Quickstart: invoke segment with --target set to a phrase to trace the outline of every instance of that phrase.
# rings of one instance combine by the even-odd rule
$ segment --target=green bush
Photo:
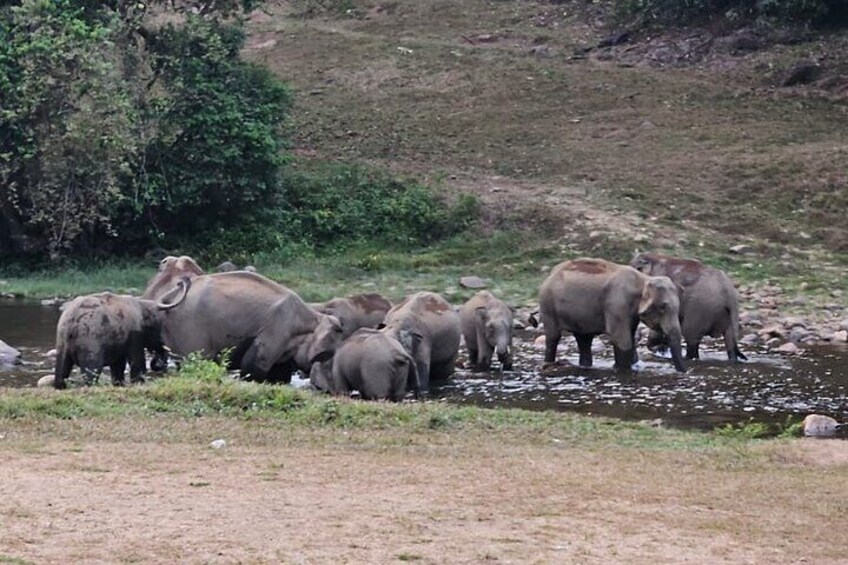
[[[290,238],[302,240],[317,248],[375,242],[380,242],[402,248],[426,244],[465,230],[474,220],[477,210],[477,202],[473,197],[463,196],[454,205],[449,205],[428,186],[415,181],[400,179],[383,172],[351,165],[332,165],[313,171],[293,173],[285,182],[285,197],[289,210],[288,234]]]

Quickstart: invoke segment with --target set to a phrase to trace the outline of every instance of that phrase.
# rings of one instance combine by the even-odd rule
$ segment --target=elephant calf
[[[681,301],[682,333],[687,346],[686,359],[699,359],[699,346],[702,336],[723,337],[728,359],[734,362],[748,359],[738,348],[739,318],[738,295],[733,283],[723,271],[709,267],[696,260],[678,258],[660,254],[644,253],[636,255],[630,266],[650,276],[666,276],[683,288],[683,296]],[[653,336],[655,341],[661,340]]]
[[[315,309],[321,313],[337,317],[342,324],[343,330],[343,339],[347,339],[351,335],[359,328],[377,328],[384,320],[387,313],[392,307],[391,301],[377,293],[356,294],[346,298],[335,298],[323,303],[309,304]]]
[[[511,356],[513,319],[511,309],[490,292],[484,290],[476,294],[461,307],[459,313],[462,333],[469,353],[469,360],[474,366],[477,371],[489,370],[493,354],[496,352],[503,369],[507,371],[512,370],[512,360]]]
[[[615,366],[620,371],[630,371],[636,358],[635,345],[635,333],[640,320],[650,328],[662,331],[668,336],[674,365],[678,371],[685,371],[681,351],[681,331],[679,319],[679,289],[668,277],[650,277],[629,266],[619,265],[600,259],[583,258],[558,264],[543,283],[540,290],[540,313],[546,337],[545,362],[555,362],[556,350],[563,331],[571,332],[577,341],[581,366],[588,367],[592,365],[591,343],[595,336],[606,333],[614,346]]]
[[[313,365],[310,374],[310,382],[317,388],[335,394],[349,395],[352,390],[358,390],[364,400],[390,400],[398,402],[403,400],[409,389],[417,396],[419,390],[418,375],[414,360],[398,341],[381,331],[361,327],[351,335],[337,350],[333,359]]]
[[[88,381],[93,382],[100,374],[104,366],[110,366],[112,383],[119,386],[124,384],[124,377],[127,361],[130,365],[131,382],[140,382],[145,369],[145,347],[163,357],[167,356],[161,337],[161,316],[155,302],[126,295],[118,295],[105,292],[75,299],[65,307],[57,325],[55,378],[54,387],[58,389],[66,388],[65,381],[70,374],[74,365],[79,366]]]
[[[431,292],[418,292],[406,298],[387,313],[384,324],[385,333],[399,341],[407,350],[415,361],[421,392],[425,393],[429,391],[430,380],[444,380],[454,372],[460,341],[460,321],[458,315],[451,306],[441,295]]]

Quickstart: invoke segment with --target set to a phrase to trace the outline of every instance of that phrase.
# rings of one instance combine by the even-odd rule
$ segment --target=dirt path
[[[82,445],[54,440],[43,443],[5,441],[0,444],[0,559],[18,558],[39,563],[102,562],[265,563],[384,563],[406,561],[429,563],[610,563],[740,563],[841,562],[848,539],[844,488],[848,459],[847,443],[794,444],[755,458],[756,463],[694,454],[575,448],[558,445],[524,445],[479,437],[442,440],[432,445],[340,444],[239,445],[238,440],[218,451],[203,444],[96,441]],[[840,515],[842,524],[824,522]]]

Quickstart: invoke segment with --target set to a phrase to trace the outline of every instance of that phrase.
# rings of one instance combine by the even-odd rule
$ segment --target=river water
[[[750,362],[735,365],[727,362],[718,342],[713,349],[708,342],[703,360],[691,362],[685,375],[676,373],[668,360],[655,358],[641,346],[640,371],[631,377],[623,377],[612,370],[611,346],[595,354],[596,367],[585,369],[577,367],[577,353],[573,338],[564,338],[560,346],[560,366],[542,372],[542,352],[533,347],[534,333],[517,331],[515,347],[515,372],[474,373],[460,369],[452,379],[433,389],[433,396],[454,403],[580,412],[626,419],[659,420],[668,425],[701,428],[752,421],[784,423],[788,417],[800,418],[812,412],[830,415],[841,421],[848,420],[848,349],[836,346],[804,349],[801,355],[789,358],[761,351],[745,350]],[[58,308],[20,301],[0,301],[0,339],[22,351],[23,363],[9,370],[0,370],[0,387],[33,387],[40,376],[52,373],[54,360],[46,354],[54,345]]]

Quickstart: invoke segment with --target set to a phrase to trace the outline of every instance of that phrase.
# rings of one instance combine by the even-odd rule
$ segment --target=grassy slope
[[[848,154],[844,139],[848,119],[843,106],[821,98],[767,88],[767,69],[823,48],[818,44],[779,48],[718,64],[668,70],[596,59],[572,60],[573,48],[594,43],[605,31],[591,29],[570,3],[557,7],[543,2],[507,2],[423,0],[419,2],[352,2],[364,19],[324,12],[318,17],[291,17],[308,2],[283,3],[270,7],[270,15],[254,18],[247,54],[292,82],[299,95],[294,127],[298,153],[311,158],[365,160],[398,170],[423,174],[452,190],[471,190],[487,201],[494,225],[542,220],[548,233],[552,226],[562,254],[601,253],[623,260],[634,247],[652,247],[721,262],[744,281],[775,275],[791,283],[810,276],[809,263],[815,261],[822,286],[844,286],[841,269],[846,238],[840,219],[846,196],[844,165]],[[753,258],[727,258],[728,245],[750,242],[758,252]],[[541,58],[530,51],[536,45],[550,49]]]

